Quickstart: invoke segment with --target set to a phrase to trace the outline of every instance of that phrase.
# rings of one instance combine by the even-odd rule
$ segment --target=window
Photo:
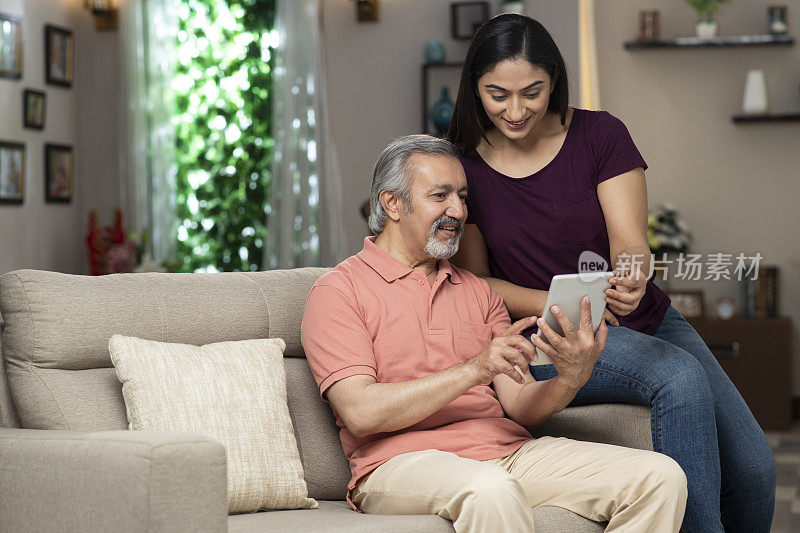
[[[182,0],[180,4],[176,73],[171,83],[176,109],[173,120],[176,134],[177,174],[177,214],[179,218],[177,252],[181,272],[249,271],[261,269],[266,238],[266,212],[269,200],[270,168],[274,143],[271,137],[273,49],[277,40],[275,21],[275,0]]]

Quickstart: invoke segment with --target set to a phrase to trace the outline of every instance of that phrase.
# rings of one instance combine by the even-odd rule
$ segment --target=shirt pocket
[[[457,355],[462,362],[468,360],[477,355],[487,346],[492,339],[492,328],[489,324],[464,321],[460,321],[456,327],[456,336],[455,341]]]
[[[596,195],[577,202],[552,203],[554,228],[557,240],[564,244],[581,244],[591,242],[605,229],[605,223],[600,205]]]

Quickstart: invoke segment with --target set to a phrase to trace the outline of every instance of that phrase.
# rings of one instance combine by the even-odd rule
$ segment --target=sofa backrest
[[[0,314],[3,320],[2,349],[12,407],[0,387],[0,413],[13,423],[15,409],[22,427],[32,429],[127,430],[127,419],[120,385],[108,353],[108,339],[115,333],[160,341],[200,345],[218,341],[279,337],[286,341],[287,391],[311,497],[323,499],[343,499],[350,474],[330,408],[320,399],[300,342],[300,325],[306,297],[314,282],[327,270],[322,268],[304,268],[291,270],[241,273],[191,274],[139,273],[91,277],[21,269],[0,276]]]
[[[6,370],[2,353],[2,336],[4,328],[4,320],[0,312],[0,428],[17,428],[21,427],[18,415],[14,406],[7,383],[7,377]]]

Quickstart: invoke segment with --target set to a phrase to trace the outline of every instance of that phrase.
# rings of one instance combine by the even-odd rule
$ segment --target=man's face
[[[457,251],[467,213],[465,202],[467,191],[467,182],[462,166],[456,158],[440,155],[415,154],[408,160],[408,167],[411,178],[411,194],[410,205],[404,208],[400,221],[400,227],[410,251],[416,255],[422,252],[425,256],[440,259],[452,257]]]

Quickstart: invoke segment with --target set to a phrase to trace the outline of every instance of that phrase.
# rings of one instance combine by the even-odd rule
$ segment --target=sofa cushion
[[[283,271],[207,274],[138,273],[91,277],[32,270],[17,270],[0,276],[0,310],[4,323],[2,342],[10,393],[23,427],[34,429],[76,429],[91,430],[124,429],[127,425],[119,382],[115,382],[107,347],[109,338],[116,333],[154,340],[198,345],[221,341],[281,337],[287,341],[287,355],[303,356],[300,346],[300,320],[305,299],[312,285],[327,268],[303,268]]]
[[[288,403],[303,465],[309,496],[319,500],[344,500],[351,475],[349,465],[344,453],[339,435],[339,430],[331,409],[320,397],[317,386],[306,359],[285,357],[284,361],[287,378]]]
[[[373,515],[354,512],[346,502],[332,501],[319,501],[319,509],[307,510],[271,511],[231,516],[228,520],[228,533],[253,533],[267,531],[273,532],[366,533],[378,531],[382,533],[429,533],[433,532],[452,533],[454,529],[451,521],[436,515]],[[536,530],[549,533],[603,533],[605,524],[594,522],[559,507],[539,507],[531,510]]]
[[[12,400],[10,392],[8,388],[5,361],[2,354],[2,335],[4,328],[4,320],[0,312],[0,427],[19,428],[20,424],[18,416]]]
[[[280,339],[219,342],[198,347],[185,344],[165,343],[115,335],[109,341],[110,356],[120,378],[131,430],[173,430],[199,433],[225,444],[228,467],[228,508],[231,513],[255,511],[259,509],[282,509],[315,508],[317,503],[309,498],[287,404],[283,352],[286,344]]]
[[[284,270],[277,270],[244,274],[255,286],[260,291],[269,314],[269,337],[276,338],[282,338],[286,343],[285,357],[305,357],[300,338],[300,327],[307,297],[317,279],[330,269],[309,267]]]

